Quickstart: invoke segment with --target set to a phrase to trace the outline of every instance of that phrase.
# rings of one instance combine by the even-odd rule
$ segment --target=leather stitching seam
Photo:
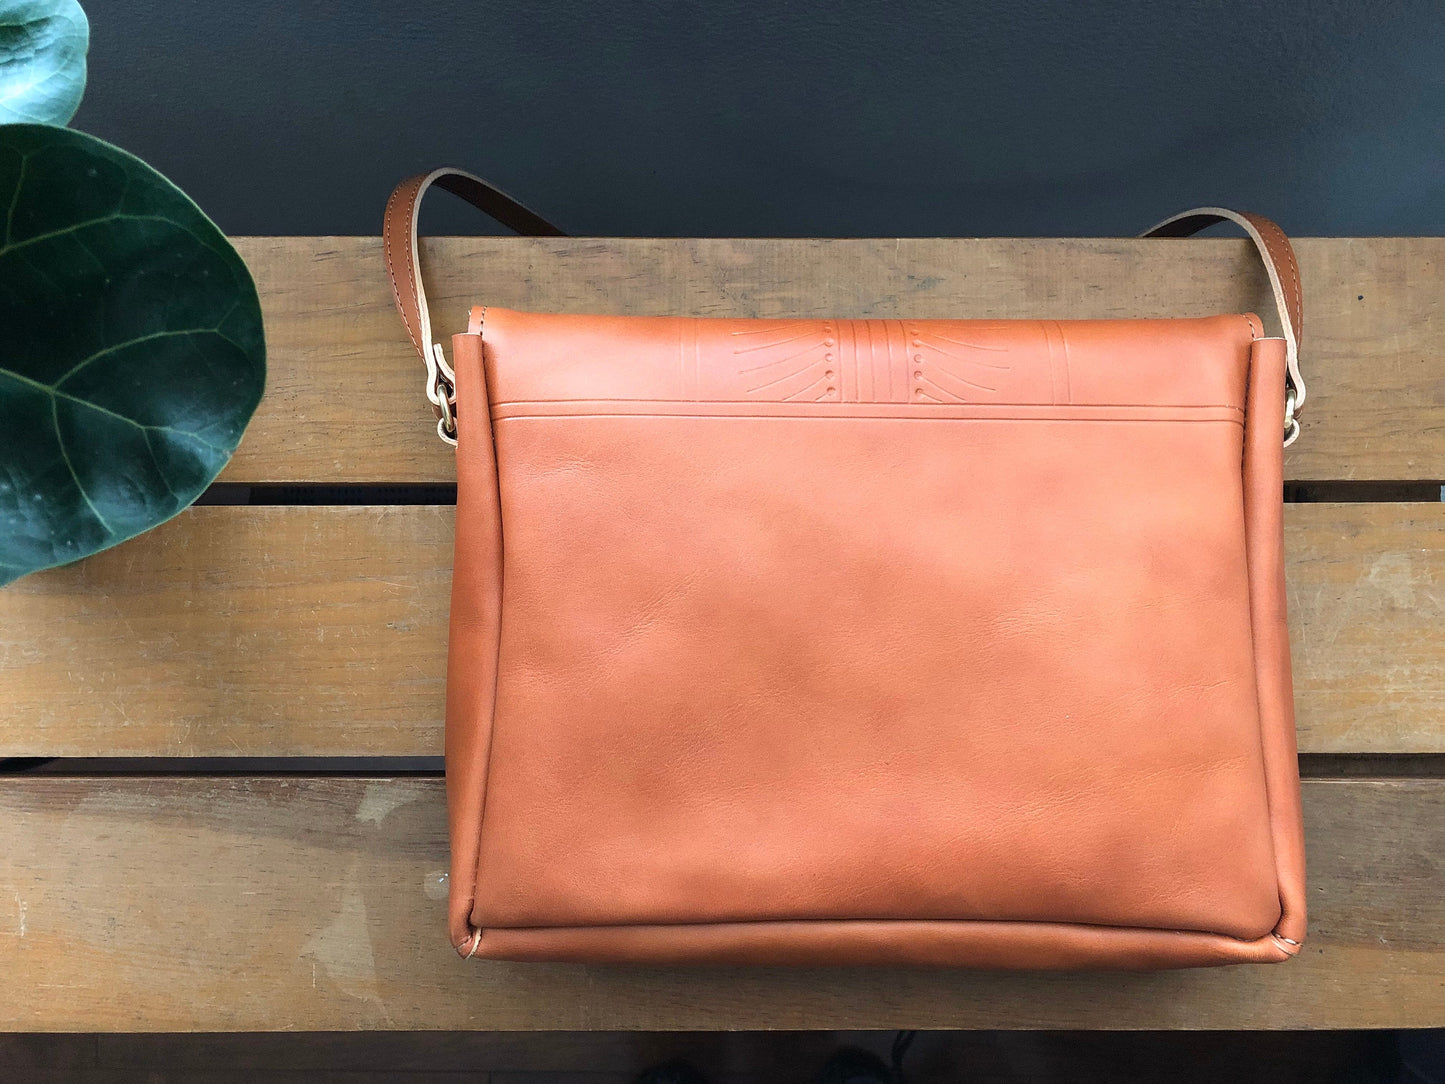
[[[1052,926],[1114,932],[1215,937],[1243,945],[1260,946],[1281,942],[1281,936],[1272,930],[1257,937],[1243,937],[1211,930],[1098,923],[1044,919],[1018,919],[800,918],[796,919],[754,919],[683,922],[579,923],[566,925],[540,924],[520,926],[492,926],[496,930],[527,932],[667,929],[841,925],[913,925],[917,924],[959,926]]]
[[[415,221],[425,181],[419,181],[414,192],[408,197],[407,210],[408,231],[405,246],[405,258],[404,265],[407,271],[408,285],[415,309],[416,331],[411,333],[414,345],[424,356],[430,344],[423,344],[418,341],[420,330],[421,303],[416,283],[416,261],[418,257],[413,240],[415,233]]]
[[[491,791],[490,780],[490,765],[494,748],[497,699],[500,686],[502,626],[505,598],[506,567],[504,526],[506,521],[501,504],[500,457],[493,451],[493,464],[497,490],[497,530],[499,537],[499,565],[497,591],[496,654],[488,727],[487,751],[482,770],[483,800],[478,815],[478,834],[475,857],[469,885],[470,895],[467,911],[467,923],[476,931],[477,947],[481,946],[482,926],[475,920],[481,867],[480,858],[484,835],[485,817]]]
[[[1290,272],[1290,282],[1295,302],[1295,312],[1291,314],[1293,324],[1302,325],[1302,289],[1301,280],[1292,247],[1280,227],[1271,221],[1263,223],[1269,227],[1271,232],[1279,241]],[[1298,340],[1302,328],[1296,325],[1290,329]]]
[[[395,220],[395,205],[399,202],[398,198],[404,190],[404,186],[394,191],[388,201],[384,217],[384,259],[388,268],[393,267],[392,244]],[[404,318],[403,323],[409,338],[418,354],[425,360],[425,353],[418,340],[417,331],[413,328],[414,320]],[[388,275],[396,305],[405,317],[406,309],[395,275]],[[407,270],[409,288],[414,291],[414,280],[411,266],[412,262],[408,244],[408,251],[404,263]],[[410,195],[405,198],[409,201],[415,198]]]

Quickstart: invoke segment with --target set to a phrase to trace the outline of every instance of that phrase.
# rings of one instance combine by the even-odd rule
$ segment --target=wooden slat
[[[446,862],[444,798],[439,779],[6,778],[0,792],[0,1027],[17,1030],[680,1029],[953,1027],[1028,1028],[1213,1028],[1424,1027],[1445,1019],[1445,781],[1313,781],[1304,786],[1310,857],[1311,935],[1301,958],[1286,964],[1158,974],[1012,974],[870,969],[650,969],[460,962],[445,941],[441,878]]]
[[[440,755],[454,510],[449,507],[265,507],[193,507],[157,530],[80,563],[21,579],[0,594],[0,754],[24,756]]]
[[[1109,317],[1191,315],[1270,308],[1264,276],[1243,240],[957,240],[710,240],[466,238],[427,241],[425,259],[438,336],[462,329],[473,302],[554,311],[758,316],[817,315],[952,317]],[[377,238],[239,238],[236,243],[255,274],[266,315],[270,363],[269,390],[225,481],[449,481],[455,476],[451,452],[435,439],[421,391],[422,371],[395,315]],[[1303,435],[1287,456],[1287,476],[1296,479],[1439,479],[1445,476],[1445,239],[1439,238],[1300,239],[1297,245],[1306,292],[1305,366],[1310,390]]]
[[[1300,750],[1313,753],[1388,752],[1445,752],[1445,503],[1377,505],[1290,505],[1285,508],[1287,580]]]
[[[215,507],[194,508],[158,530],[79,564],[27,577],[0,594],[0,756],[440,755],[453,509],[435,507]],[[1445,752],[1445,506],[1441,505],[1288,505],[1287,545],[1301,750],[1313,753]]]

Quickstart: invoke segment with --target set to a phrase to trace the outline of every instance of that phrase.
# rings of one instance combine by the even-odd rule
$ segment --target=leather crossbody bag
[[[1283,960],[1298,953],[1305,931],[1304,861],[1282,561],[1282,446],[1298,433],[1301,291],[1292,249],[1273,222],[1212,207],[1185,212],[1145,234],[1183,237],[1224,218],[1243,226],[1265,261],[1277,306],[1277,338],[1253,315],[1131,320],[733,319],[527,313],[477,305],[448,357],[434,340],[418,266],[416,207],[432,184],[463,197],[524,234],[559,232],[475,176],[441,169],[399,185],[386,210],[384,253],[404,325],[424,361],[440,434],[456,445],[458,486],[445,745],[451,848],[449,940],[462,956],[524,960],[1153,968]]]

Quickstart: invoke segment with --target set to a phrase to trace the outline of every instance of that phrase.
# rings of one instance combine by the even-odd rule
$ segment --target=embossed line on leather
[[[1027,436],[1034,423],[962,427],[854,420],[822,425],[718,418],[498,426],[497,442],[508,542],[496,742],[475,920],[494,926],[810,917],[1063,919],[1263,934],[1279,916],[1263,791],[1242,536],[1241,431],[1234,425],[1067,426],[1056,441]],[[903,807],[916,827],[905,848],[891,831]],[[1046,829],[1055,841],[1042,857],[1032,834]]]
[[[756,403],[710,402],[705,404],[671,400],[572,400],[497,404],[491,413],[494,421],[567,417],[782,418],[793,420],[893,419],[920,422],[969,421],[1104,422],[1226,422],[1243,425],[1244,411],[1237,407],[1218,405],[1167,407],[1118,405],[1098,406],[1052,406],[964,404],[849,404],[841,407],[815,403]]]
[[[1239,315],[1181,320],[1065,321],[897,320],[728,320],[676,317],[589,317],[536,314],[489,308],[485,333],[493,410],[504,414],[515,403],[630,400],[660,402],[786,404],[804,412],[830,408],[843,415],[864,404],[923,410],[964,405],[1076,406],[1243,407],[1247,353],[1254,336],[1250,320]]]

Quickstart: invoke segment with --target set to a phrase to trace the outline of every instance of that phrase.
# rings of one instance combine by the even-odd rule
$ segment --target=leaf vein
[[[12,239],[13,217],[18,205],[30,156],[27,152],[21,154],[21,160],[15,188],[6,217],[5,246],[8,247]]]
[[[63,227],[16,241],[7,238],[6,244],[0,247],[0,257],[33,244],[63,236],[113,221],[126,220],[163,223],[171,226],[191,237],[198,244],[212,252],[221,252],[214,245],[190,228],[172,218],[162,215],[148,215],[120,212],[105,215],[69,224]]]
[[[52,417],[57,439],[57,444],[64,462],[71,475],[77,490],[100,526],[110,535],[115,535],[115,531],[100,512],[88,494],[69,456],[61,429],[57,400],[52,396]]]
[[[114,418],[143,431],[165,432],[194,442],[229,457],[235,450],[207,440],[197,433],[171,426],[142,423],[92,401],[47,385],[0,366],[0,373],[57,399],[64,399]]]
[[[152,333],[106,346],[78,362],[69,370],[51,384],[52,389],[57,389],[80,370],[99,359],[135,345],[166,338],[198,334],[215,334],[220,335],[219,328],[201,327],[199,328],[171,329]]]

